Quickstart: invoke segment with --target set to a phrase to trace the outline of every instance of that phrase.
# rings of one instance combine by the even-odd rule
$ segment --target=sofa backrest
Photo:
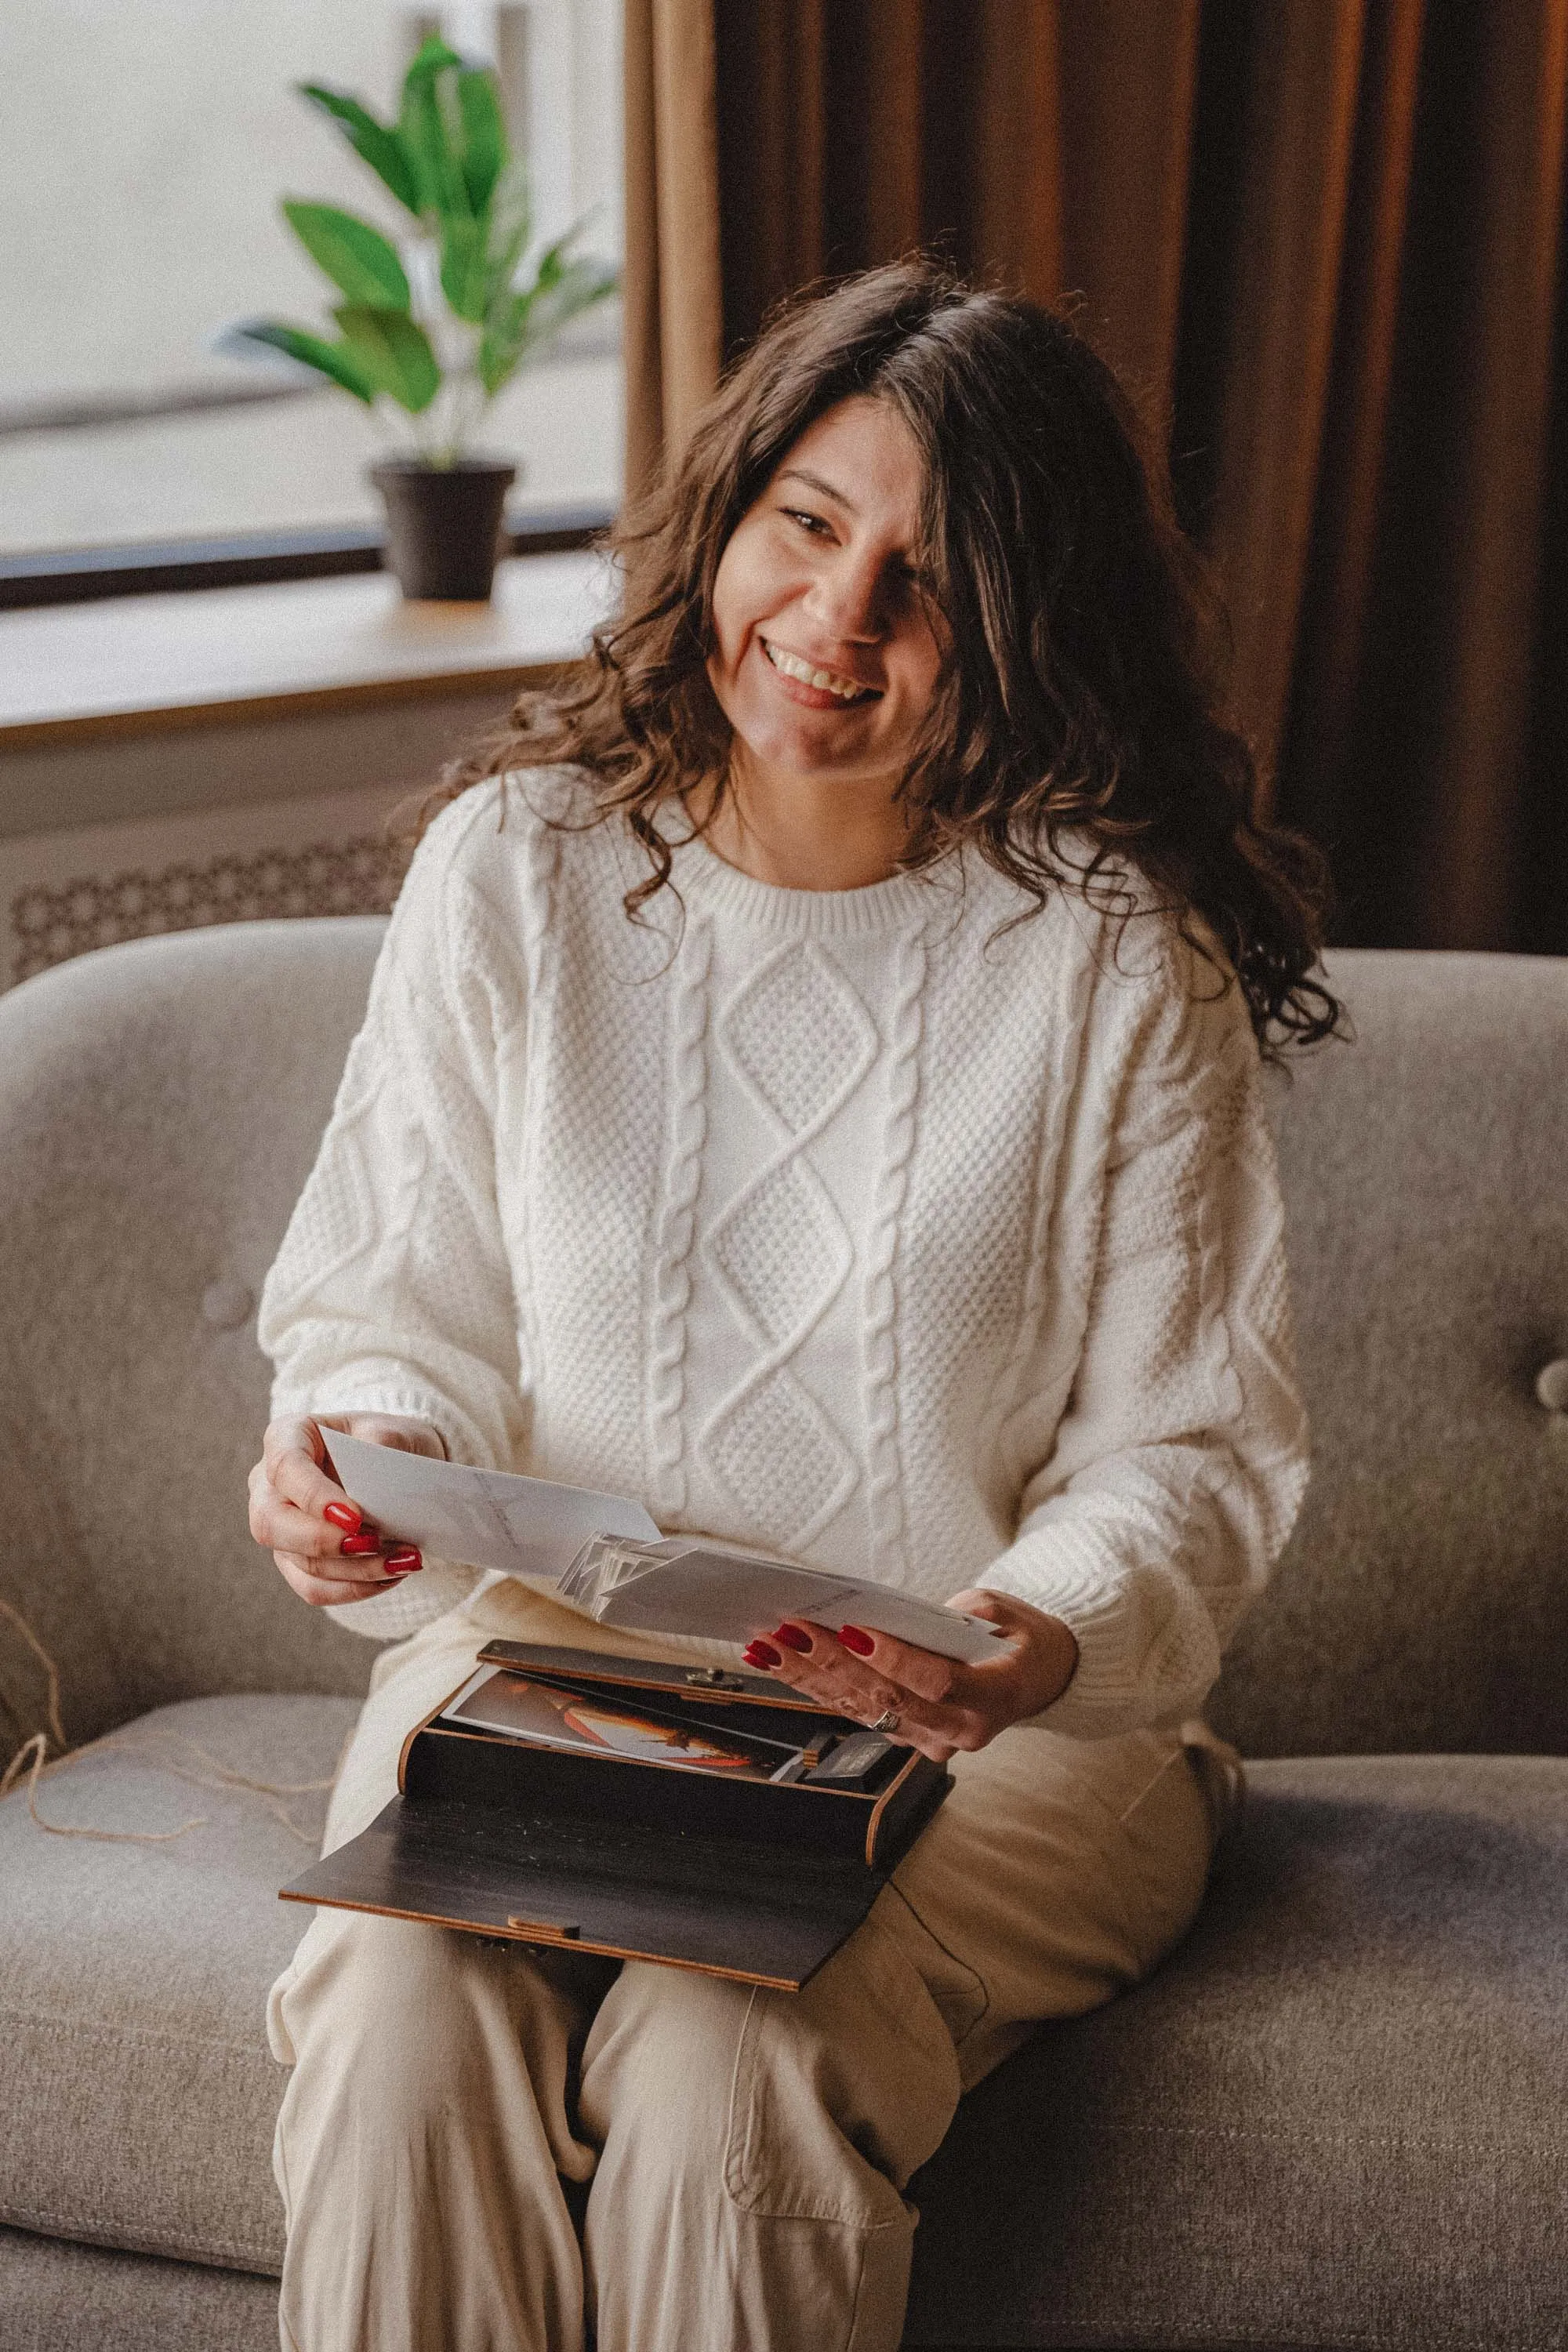
[[[225,1688],[362,1688],[374,1649],[297,1602],[247,1538],[243,1486],[265,1417],[268,1371],[255,1344],[254,1300],[314,1151],[363,1003],[383,925],[371,919],[240,925],[118,947],[63,966],[0,999],[0,1591],[21,1607],[65,1670],[68,1729],[79,1738],[147,1705]],[[1433,1748],[1568,1751],[1568,1414],[1547,1413],[1532,1392],[1537,1370],[1568,1346],[1568,961],[1489,957],[1342,952],[1331,963],[1358,1038],[1307,1056],[1276,1091],[1302,1369],[1315,1430],[1316,1471],[1301,1521],[1271,1589],[1240,1631],[1212,1711],[1249,1754]],[[0,1622],[0,1709],[37,1720],[38,1675]]]
[[[1438,1750],[1568,1753],[1568,1413],[1546,1411],[1534,1391],[1539,1370],[1568,1354],[1568,960],[1471,954],[1362,951],[1331,957],[1330,976],[1351,1007],[1356,1042],[1320,1048],[1276,1094],[1300,1367],[1314,1433],[1314,1474],[1299,1527],[1268,1591],[1240,1629],[1210,1714],[1250,1754]]]

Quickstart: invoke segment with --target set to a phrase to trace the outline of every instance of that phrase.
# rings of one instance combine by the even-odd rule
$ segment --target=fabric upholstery
[[[0,2228],[0,2313],[4,2313],[4,2352],[278,2352],[277,2283],[268,2278],[95,2248]]]
[[[117,947],[58,967],[0,998],[0,1492],[8,1502],[0,1593],[23,1610],[64,1671],[67,1733],[79,1740],[156,1704],[236,1688],[363,1689],[371,1660],[364,1644],[299,1605],[248,1538],[244,1483],[266,1415],[269,1370],[255,1344],[253,1302],[318,1143],[384,927],[373,918],[230,926]],[[24,1729],[41,1722],[41,1679],[0,1625],[0,1696]]]
[[[159,1768],[166,1760],[210,1772],[198,1749],[247,1778],[282,1783],[330,1779],[358,1706],[352,1699],[300,1695],[187,1701],[137,1720],[116,1747],[85,1758],[39,1784],[38,1811],[49,1822],[121,1831],[166,1831],[197,1816],[207,1825],[163,1844],[108,1843],[46,1835],[34,1825],[20,1790],[0,1806],[0,2221],[26,2230],[245,2270],[277,2271],[282,2255],[281,2210],[269,2169],[272,2127],[283,2079],[265,2043],[265,1996],[309,1923],[309,1911],[278,1901],[278,1889],[314,1855],[325,1814],[325,1793],[302,1796],[289,1806],[303,1834],[292,1835],[258,1793],[199,1786]]]
[[[1269,2351],[1553,2352],[1568,2338],[1568,2272],[1561,2259],[1568,2187],[1568,2043],[1562,2032],[1563,1950],[1568,1948],[1568,1763],[1553,1759],[1424,1757],[1276,1761],[1249,1768],[1251,1796],[1194,1930],[1150,1983],[1082,2021],[1049,2028],[966,2101],[947,2143],[910,2191],[922,2209],[907,2342],[912,2347],[1269,2347]]]
[[[1279,1095],[1281,1160],[1301,1372],[1313,1433],[1314,1475],[1292,1543],[1232,1647],[1211,1718],[1249,1755],[1422,1750],[1568,1752],[1568,1417],[1545,1411],[1533,1391],[1539,1370],[1568,1350],[1568,960],[1350,952],[1330,960],[1354,1020],[1355,1044],[1330,1045],[1302,1061]]]

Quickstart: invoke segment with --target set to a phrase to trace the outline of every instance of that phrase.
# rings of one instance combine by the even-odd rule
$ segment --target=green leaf
[[[319,84],[300,84],[300,92],[336,122],[353,149],[374,171],[399,203],[416,215],[420,209],[418,185],[414,170],[397,131],[382,124],[353,96]]]
[[[342,344],[332,344],[311,333],[283,322],[259,320],[237,323],[225,341],[248,341],[274,349],[319,372],[370,406],[381,387],[376,378],[354,351]]]
[[[514,296],[492,318],[482,339],[478,362],[480,378],[488,394],[497,393],[526,357],[535,355],[555,337],[570,319],[614,291],[619,280],[611,266],[590,259],[564,261],[558,246],[542,257],[533,287]]]
[[[493,282],[487,250],[486,222],[465,217],[449,217],[444,221],[440,273],[442,288],[454,312],[462,320],[478,324],[484,320],[491,303]]]
[[[376,386],[414,415],[429,407],[441,383],[440,369],[426,332],[405,313],[397,310],[349,303],[333,311],[354,359]]]
[[[457,94],[463,137],[462,172],[469,201],[476,216],[484,213],[508,159],[508,138],[493,73],[488,68],[463,68],[457,77]]]
[[[444,69],[462,67],[462,58],[438,35],[432,34],[427,37],[411,62],[405,74],[405,89],[416,79],[429,79]]]
[[[521,362],[521,343],[510,337],[502,326],[488,325],[481,340],[477,363],[479,376],[487,395],[493,397],[510,378]]]
[[[457,54],[434,36],[424,44],[405,75],[398,131],[399,139],[412,164],[418,189],[418,207],[425,215],[471,216],[468,189],[449,136],[440,84],[445,73],[462,65]]]
[[[526,163],[521,156],[508,160],[492,190],[489,211],[488,253],[493,283],[498,293],[508,291],[528,241],[531,222],[531,191]]]
[[[353,215],[326,205],[285,200],[281,210],[310,254],[350,301],[407,311],[411,299],[409,283],[395,247],[374,227]]]

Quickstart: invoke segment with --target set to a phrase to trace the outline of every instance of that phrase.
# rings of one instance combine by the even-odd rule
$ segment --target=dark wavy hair
[[[947,646],[931,704],[900,790],[909,821],[906,871],[965,844],[1041,905],[1068,887],[1124,919],[1151,897],[1226,983],[1234,971],[1265,1053],[1332,1034],[1341,1009],[1315,972],[1328,898],[1324,860],[1309,841],[1258,818],[1253,751],[1223,710],[1229,640],[1218,598],[1173,514],[1163,464],[1152,460],[1138,415],[1112,373],[1065,317],[917,259],[876,269],[783,307],[706,404],[674,468],[623,520],[609,542],[623,572],[619,615],[597,632],[579,677],[552,694],[524,696],[506,730],[446,774],[426,813],[483,778],[519,768],[574,762],[592,778],[601,818],[619,813],[647,855],[650,871],[626,899],[631,916],[670,879],[672,803],[691,834],[704,831],[724,797],[731,732],[707,680],[715,574],[729,538],[804,430],[844,399],[886,400],[911,432],[924,460],[921,569],[946,625]]]

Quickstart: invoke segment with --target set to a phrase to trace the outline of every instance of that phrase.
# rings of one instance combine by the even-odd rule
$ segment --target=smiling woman
[[[913,2231],[906,2188],[973,2084],[1042,2019],[1083,2011],[1148,1972],[1194,1916],[1235,1769],[1197,1716],[1230,1634],[1289,1535],[1306,1476],[1259,1045],[1331,1026],[1300,847],[1253,822],[1247,751],[1219,714],[1199,591],[1104,370],[1054,316],[911,266],[858,279],[777,320],[699,420],[679,466],[621,535],[622,604],[572,690],[525,700],[504,736],[443,788],[399,900],[331,1125],[267,1286],[258,1329],[279,1370],[250,1524],[298,1595],[398,1647],[383,1661],[333,1795],[328,1847],[354,1837],[389,1801],[407,1733],[469,1675],[488,1637],[590,1650],[612,1631],[524,1578],[494,1583],[394,1544],[329,1475],[321,1429],[637,1498],[658,1525],[960,1609],[1001,1629],[976,1664],[856,1624],[756,1623],[746,1664],[951,1771],[952,1791],[852,1936],[795,1995],[628,1961],[613,1981],[582,1955],[521,1956],[404,1921],[322,1911],[273,1997],[272,2047],[291,2066],[277,2169],[289,2192],[284,2334],[301,2346],[620,2352],[896,2350]],[[580,2242],[560,2181],[592,2181]],[[733,1650],[687,1647],[679,1663],[734,1667]],[[669,1659],[672,1643],[619,1629],[615,1643]]]
[[[862,396],[841,403],[808,428],[728,541],[715,578],[709,682],[734,736],[727,795],[710,827],[714,846],[765,880],[803,888],[842,888],[877,880],[902,860],[909,833],[908,809],[899,793],[934,691],[943,647],[940,612],[919,585],[923,467],[918,445],[893,408]]]
[[[588,676],[574,694],[521,703],[514,725],[451,772],[430,808],[486,776],[566,761],[588,771],[600,808],[624,814],[652,867],[626,900],[635,908],[669,882],[672,840],[686,828],[731,855],[744,832],[760,877],[830,887],[872,871],[924,869],[963,844],[1042,908],[1065,887],[1121,918],[1134,909],[1133,868],[1201,959],[1215,948],[1237,979],[1264,1050],[1331,1034],[1337,1008],[1311,972],[1321,934],[1327,869],[1304,838],[1256,821],[1253,755],[1225,711],[1227,626],[1213,586],[1174,520],[1166,480],[1115,377],[1064,320],[1029,303],[968,289],[924,264],[879,268],[781,312],[697,422],[681,461],[615,535],[625,582],[620,619],[597,634]],[[767,647],[813,672],[789,677]],[[807,850],[800,815],[827,832]],[[817,673],[878,698],[816,686]]]

